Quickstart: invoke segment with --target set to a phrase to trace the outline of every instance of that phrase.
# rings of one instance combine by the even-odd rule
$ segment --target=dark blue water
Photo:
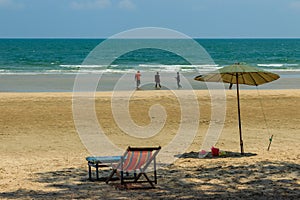
[[[191,72],[203,69],[215,69],[238,62],[243,62],[248,64],[254,66],[272,71],[300,71],[300,39],[197,39],[196,41],[204,47],[214,61],[215,65],[211,63],[202,63],[196,66],[192,66],[183,58],[173,53],[162,50],[150,48],[142,49],[127,53],[116,58],[110,66],[104,66],[100,61],[92,66],[80,66],[84,60],[95,47],[105,40],[102,39],[0,39],[0,74],[76,74],[80,68],[84,68],[83,72],[90,73],[96,72],[118,73],[129,72],[137,70],[150,70]],[[110,51],[118,50],[118,45],[111,47]],[[171,40],[175,43],[179,41]],[[194,52],[190,52],[192,57]]]
[[[221,65],[228,65],[232,64],[232,61],[240,62],[244,62],[250,65],[268,68],[272,70],[300,70],[300,39],[220,39],[218,40],[198,40],[206,49],[217,63]]]

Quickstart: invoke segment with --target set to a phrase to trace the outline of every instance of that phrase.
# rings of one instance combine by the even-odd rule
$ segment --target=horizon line
[[[300,37],[192,37],[190,38],[185,38],[188,39],[300,39]],[[0,37],[0,39],[111,39],[108,37],[70,37]],[[113,39],[186,39],[184,38],[110,38]]]

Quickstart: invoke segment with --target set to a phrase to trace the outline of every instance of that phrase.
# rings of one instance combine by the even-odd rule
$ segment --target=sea
[[[152,76],[157,72],[161,73],[162,86],[166,80],[174,81],[174,88],[170,87],[164,89],[176,89],[176,82],[173,78],[177,72],[188,80],[193,89],[206,89],[205,85],[193,79],[197,75],[204,74],[238,62],[242,63],[279,74],[281,78],[273,82],[258,87],[264,89],[300,89],[300,39],[192,39],[188,41],[181,39],[155,39],[151,40],[131,39],[110,40],[106,39],[0,39],[0,92],[73,92],[74,83],[79,75],[97,75],[101,76],[97,90],[102,91],[114,90],[116,84],[124,74],[131,77],[139,70],[142,74],[142,89],[149,90],[153,89]],[[123,84],[130,84],[130,87],[135,88],[134,77]],[[152,77],[143,82],[143,73]],[[242,89],[252,89],[248,86],[242,86]],[[183,89],[188,88],[183,85]]]

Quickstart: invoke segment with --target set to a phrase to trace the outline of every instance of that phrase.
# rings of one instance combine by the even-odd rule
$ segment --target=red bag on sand
[[[211,150],[212,156],[219,156],[219,149],[214,147],[212,147]]]

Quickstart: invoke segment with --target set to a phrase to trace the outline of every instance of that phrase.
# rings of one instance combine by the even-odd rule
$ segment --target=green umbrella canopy
[[[255,85],[255,86],[259,85],[276,80],[280,77],[279,75],[269,72],[250,66],[243,64],[237,64],[239,63],[224,67],[220,69],[209,73],[204,75],[200,75],[194,78],[195,80],[207,82],[223,82],[228,83],[237,84]]]

